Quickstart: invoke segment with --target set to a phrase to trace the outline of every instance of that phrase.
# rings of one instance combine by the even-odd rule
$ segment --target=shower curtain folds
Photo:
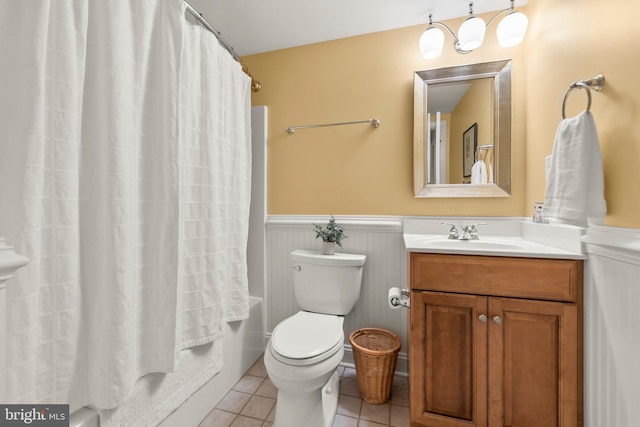
[[[250,78],[243,73],[241,66],[218,42],[215,35],[185,20],[180,99],[180,242],[182,255],[179,271],[181,321],[179,331],[180,349],[211,342],[221,336],[225,322],[246,319],[249,309],[246,259],[251,173],[250,136]]]
[[[12,403],[70,403],[72,412],[86,404],[103,410],[123,404],[139,378],[151,372],[172,372],[183,348],[217,340],[222,322],[247,316],[246,252],[250,168],[248,102],[250,80],[245,74],[226,71],[201,84],[202,92],[185,98],[183,89],[198,86],[190,81],[194,68],[204,75],[207,61],[225,70],[227,59],[240,67],[228,54],[208,53],[197,62],[185,63],[194,48],[190,28],[185,25],[183,0],[83,0],[0,3],[0,54],[12,60],[0,63],[0,130],[0,182],[15,183],[0,190],[0,233],[31,261],[7,288],[7,386]],[[197,110],[202,103],[212,106]]]

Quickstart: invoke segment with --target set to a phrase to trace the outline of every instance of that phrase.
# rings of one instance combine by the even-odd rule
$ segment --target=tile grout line
[[[241,378],[199,425],[199,427],[234,427],[239,426],[272,427],[277,397],[277,391],[268,379],[262,356]],[[358,389],[356,372],[354,368],[346,366],[339,366],[338,370],[340,378],[340,390],[338,408],[332,427],[356,427],[360,426],[401,427],[409,427],[408,400],[408,378],[400,376],[395,376],[393,381],[391,398],[387,403],[380,405],[369,404],[362,399]],[[252,400],[259,408],[261,403],[256,403],[254,396],[264,400],[270,407],[264,416],[255,413],[250,415],[243,413]],[[357,401],[358,408],[357,413],[347,407]],[[237,401],[241,405],[235,405],[233,399]],[[343,405],[350,400],[351,404]],[[220,416],[220,412],[227,415]]]

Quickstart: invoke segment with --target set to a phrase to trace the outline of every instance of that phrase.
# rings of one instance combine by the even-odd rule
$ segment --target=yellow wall
[[[506,50],[495,47],[495,32],[489,35],[486,46],[468,55],[454,53],[449,40],[442,56],[436,60],[426,61],[419,54],[417,43],[425,25],[405,28],[243,57],[254,76],[262,82],[263,90],[253,95],[253,105],[268,105],[269,111],[268,213],[274,214],[397,215],[522,215],[525,197],[524,174],[513,175],[513,197],[484,199],[415,199],[413,192],[413,150],[412,146],[413,88],[413,72],[419,70],[514,57],[514,84],[518,89],[514,91],[514,170],[524,171],[524,64],[522,58],[522,46]],[[381,127],[375,130],[365,125],[340,126],[297,131],[293,136],[284,131],[287,126],[359,120],[373,117],[380,119]],[[462,20],[456,20],[452,23],[456,28]]]
[[[267,105],[269,109],[268,213],[275,214],[398,215],[479,215],[498,216],[531,215],[533,202],[544,199],[544,157],[550,153],[564,95],[570,82],[603,72],[608,80],[604,91],[593,95],[592,111],[596,119],[604,158],[606,197],[609,207],[606,225],[640,227],[640,200],[637,196],[635,168],[640,165],[639,138],[640,87],[636,79],[640,63],[636,45],[640,31],[633,21],[640,11],[640,3],[612,0],[605,5],[594,0],[535,0],[525,8],[530,24],[525,43],[510,49],[499,48],[495,39],[495,23],[488,30],[484,46],[466,56],[455,53],[448,35],[441,58],[428,61],[419,56],[417,42],[426,25],[416,26],[243,57],[254,76],[263,83],[262,91],[253,95],[252,105]],[[513,59],[512,196],[507,198],[439,199],[414,199],[412,189],[412,99],[413,71],[508,58]],[[287,126],[358,120],[373,117],[382,120],[379,130],[359,125],[300,130],[290,136],[283,129]],[[568,110],[572,115],[579,111],[583,93],[573,93]],[[461,20],[448,21],[457,30]]]
[[[581,79],[587,79],[599,73],[605,74],[606,84],[602,92],[593,92],[591,110],[595,119],[603,156],[605,179],[605,197],[608,207],[608,214],[605,220],[605,225],[640,228],[640,201],[637,178],[640,165],[640,87],[638,80],[640,65],[640,27],[636,23],[640,8],[640,3],[624,0],[610,0],[605,3],[594,0],[536,0],[530,2],[527,11],[529,18],[529,29],[527,37],[527,104],[526,123],[527,159],[526,182],[527,207],[544,198],[544,157],[551,152],[556,128],[561,119],[562,101],[571,82]],[[568,98],[567,116],[573,116],[586,107],[586,94],[575,90]]]
[[[477,146],[493,143],[494,138],[493,129],[494,112],[493,107],[493,102],[490,106],[487,102],[488,99],[493,99],[493,89],[494,87],[492,79],[478,79],[473,81],[470,87],[460,101],[452,113],[451,126],[451,134],[453,139],[449,141],[451,157],[449,157],[450,170],[452,171],[452,180],[447,182],[454,184],[460,184],[464,182],[470,182],[471,178],[463,176],[463,153],[462,146],[463,134],[475,123],[477,123]]]

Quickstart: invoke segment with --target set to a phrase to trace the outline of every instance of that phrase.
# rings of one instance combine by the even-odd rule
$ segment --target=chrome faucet
[[[479,240],[478,232],[476,227],[486,225],[485,223],[477,223],[479,224],[475,224],[467,225],[462,227],[462,235],[459,240]]]
[[[443,222],[440,224],[445,225],[450,227],[448,239],[461,240],[479,240],[479,237],[477,227],[480,226],[487,225],[484,223],[480,223],[462,226],[462,235],[460,236],[457,228],[454,224]]]
[[[455,225],[453,224],[443,222],[440,224],[445,225],[446,225],[450,227],[448,239],[457,239],[459,238],[459,234],[457,229]]]

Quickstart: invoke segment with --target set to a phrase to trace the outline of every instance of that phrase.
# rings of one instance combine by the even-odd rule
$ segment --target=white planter
[[[322,244],[322,254],[327,255],[334,255],[335,253],[336,242],[327,242],[323,241]]]

